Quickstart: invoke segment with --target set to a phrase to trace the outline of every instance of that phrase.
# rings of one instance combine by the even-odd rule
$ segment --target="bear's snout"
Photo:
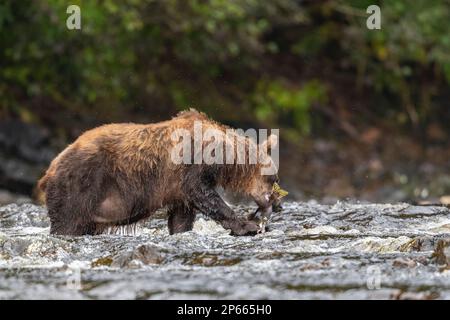
[[[265,192],[261,194],[253,196],[254,201],[255,201],[259,208],[264,209],[270,206],[271,206],[272,203],[274,199],[272,199],[272,192]]]

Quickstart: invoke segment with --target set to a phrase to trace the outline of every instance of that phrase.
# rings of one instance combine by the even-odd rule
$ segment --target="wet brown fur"
[[[175,129],[185,129],[193,133],[193,121],[202,121],[203,129],[213,128],[225,132],[226,127],[211,120],[205,115],[194,110],[181,113],[171,120],[147,125],[130,123],[105,125],[86,132],[57,156],[50,165],[46,173],[37,184],[44,196],[51,222],[51,234],[75,235],[94,234],[102,233],[111,227],[131,225],[150,216],[159,208],[168,207],[170,234],[192,230],[196,212],[201,212],[209,216],[237,235],[242,235],[256,232],[258,227],[255,223],[238,218],[214,190],[218,186],[251,195],[256,199],[270,189],[276,176],[261,176],[260,171],[261,164],[230,164],[221,165],[191,164],[175,165],[170,158],[170,149],[175,144],[170,137]],[[255,144],[250,138],[239,140],[246,145]]]

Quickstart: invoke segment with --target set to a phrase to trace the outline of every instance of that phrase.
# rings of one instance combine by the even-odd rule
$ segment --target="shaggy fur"
[[[202,121],[203,130],[213,128],[223,132],[223,143],[243,144],[248,147],[256,145],[251,139],[241,136],[231,143],[225,135],[226,127],[209,119],[205,115],[194,110],[181,113],[171,120],[147,125],[135,124],[115,124],[105,125],[86,132],[57,156],[52,162],[46,173],[38,183],[38,188],[43,192],[51,223],[51,234],[80,235],[101,233],[110,227],[129,225],[149,217],[159,208],[168,207],[168,226],[171,234],[191,230],[197,211],[207,215],[237,235],[254,234],[258,229],[257,224],[237,217],[216,192],[218,186],[252,196],[260,206],[267,206],[266,198],[278,176],[264,176],[260,174],[261,164],[226,164],[222,165],[190,164],[175,165],[170,159],[170,149],[175,145],[170,136],[175,129],[186,129],[193,135],[193,121]]]

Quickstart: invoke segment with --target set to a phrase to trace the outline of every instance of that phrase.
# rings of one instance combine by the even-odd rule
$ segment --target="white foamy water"
[[[450,298],[450,279],[448,271],[436,262],[433,252],[439,239],[450,239],[450,211],[442,207],[420,207],[403,204],[390,205],[338,203],[332,206],[309,203],[286,203],[281,213],[274,213],[269,232],[252,237],[234,237],[214,221],[199,215],[191,232],[169,236],[166,220],[163,215],[130,229],[115,230],[114,234],[79,237],[57,237],[49,235],[49,225],[45,209],[32,205],[11,205],[0,208],[0,298],[23,299],[27,298],[84,299],[100,298],[109,299],[167,299],[202,298],[249,299],[313,298],[324,299],[347,298],[389,298],[401,296],[417,298]],[[370,290],[368,285],[377,276],[381,287],[377,290]],[[236,211],[243,214],[253,210],[246,207],[235,207]]]

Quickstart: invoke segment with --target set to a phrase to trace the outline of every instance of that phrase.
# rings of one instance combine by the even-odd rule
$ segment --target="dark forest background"
[[[305,0],[210,0],[121,0],[68,1],[56,0],[2,0],[0,4],[0,188],[15,193],[30,195],[36,180],[53,156],[83,131],[102,123],[131,121],[144,123],[166,119],[189,107],[195,107],[221,122],[237,127],[281,128],[281,184],[297,199],[319,199],[326,202],[349,198],[376,201],[411,201],[450,202],[449,124],[450,120],[450,0],[337,1]],[[381,6],[382,30],[368,30],[366,9],[371,3]],[[81,6],[81,30],[66,29],[67,8],[71,3]]]

